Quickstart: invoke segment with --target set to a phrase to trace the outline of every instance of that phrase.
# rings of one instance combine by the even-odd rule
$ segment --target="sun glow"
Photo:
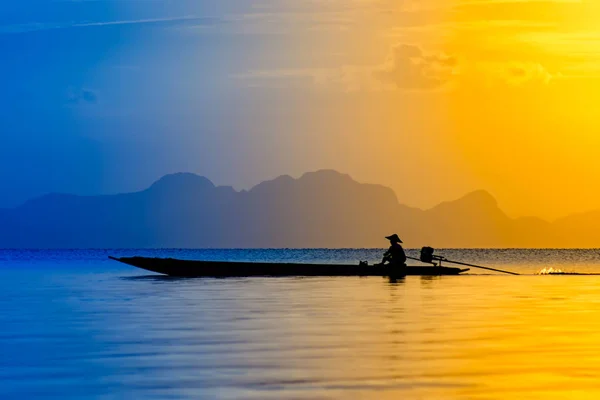
[[[452,89],[443,92],[452,122],[448,127],[455,141],[456,149],[475,179],[493,187],[501,202],[516,215],[527,214],[531,204],[537,204],[537,215],[550,217],[568,213],[572,210],[594,209],[600,197],[600,189],[588,185],[593,175],[600,172],[600,166],[595,155],[600,142],[600,125],[594,105],[600,100],[600,13],[599,3],[583,1],[561,1],[477,2],[455,1],[454,14],[447,14],[444,23],[436,27],[429,27],[429,37],[438,37],[437,50],[456,59],[458,73],[452,78]]]

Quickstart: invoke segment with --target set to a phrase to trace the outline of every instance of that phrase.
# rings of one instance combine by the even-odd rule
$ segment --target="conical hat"
[[[388,236],[385,238],[389,240],[391,240],[390,241],[399,243],[403,243],[403,241],[399,238],[397,234],[392,234],[394,235]]]

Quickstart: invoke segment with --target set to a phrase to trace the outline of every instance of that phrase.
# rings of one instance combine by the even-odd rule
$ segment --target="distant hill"
[[[460,199],[443,203],[429,210],[422,210],[401,205],[394,192],[384,186],[358,183],[349,176],[330,170],[306,173],[298,179],[287,176],[264,182],[247,191],[236,191],[230,187],[217,187],[209,179],[189,173],[183,173],[165,176],[144,191],[127,194],[88,197],[62,194],[51,194],[31,200],[14,209],[0,209],[0,248],[167,248],[328,247],[385,247],[383,236],[396,232],[404,239],[406,246],[464,247],[600,247],[600,236],[596,234],[600,212],[576,215],[551,223],[535,218],[510,219],[498,206],[496,201],[489,193],[482,191],[471,193]]]

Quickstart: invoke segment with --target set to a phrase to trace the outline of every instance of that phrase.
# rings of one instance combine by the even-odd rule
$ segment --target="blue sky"
[[[3,187],[0,206],[12,206],[32,197],[48,192],[68,192],[85,194],[106,193],[141,189],[164,174],[184,170],[203,174],[220,183],[245,185],[244,169],[251,165],[246,118],[251,118],[248,101],[259,93],[243,93],[233,76],[261,65],[278,41],[277,35],[237,32],[239,20],[255,6],[252,1],[48,1],[5,1],[0,18],[0,50],[4,56],[0,68],[3,95],[0,99],[0,181]]]
[[[365,1],[219,0],[22,0],[5,2],[0,18],[0,50],[3,55],[0,72],[3,95],[0,99],[0,207],[12,207],[30,198],[50,192],[93,194],[142,190],[167,173],[186,171],[206,176],[218,184],[232,185],[240,190],[283,174],[297,175],[322,168],[334,168],[367,181],[377,181],[372,170],[366,174],[356,160],[364,151],[360,133],[370,133],[370,96],[346,88],[354,85],[354,69],[349,74],[342,67],[370,57],[371,64],[383,61],[389,44],[370,40],[378,31],[365,31],[360,19],[385,14],[386,0],[379,1],[382,10]]]

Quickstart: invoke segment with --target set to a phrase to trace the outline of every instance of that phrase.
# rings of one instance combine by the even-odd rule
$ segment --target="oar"
[[[438,261],[442,261],[465,266],[487,270],[503,273],[513,275],[520,275],[520,274],[513,272],[502,270],[490,268],[472,264],[453,261],[444,258]],[[419,261],[422,261],[418,258],[410,257],[407,257],[407,258]]]

